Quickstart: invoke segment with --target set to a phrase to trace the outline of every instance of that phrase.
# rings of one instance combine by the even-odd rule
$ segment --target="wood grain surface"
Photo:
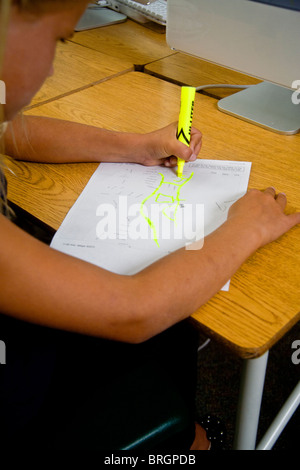
[[[116,58],[74,43],[68,40],[64,43],[58,43],[54,65],[54,72],[53,76],[49,77],[31,102],[29,107],[31,107],[81,89],[111,77],[134,69],[131,61],[123,58]]]
[[[108,56],[128,60],[137,67],[140,67],[151,62],[162,58],[174,53],[167,44],[165,34],[161,34],[151,30],[131,20],[127,20],[126,22],[105,27],[75,33],[72,42],[83,45],[93,50],[99,51]]]
[[[213,84],[246,85],[256,84],[260,82],[257,78],[251,77],[241,73],[209,62],[204,60],[181,53],[176,53],[169,56],[150,63],[146,65],[144,71],[159,78],[178,84],[192,86],[196,87]],[[209,88],[205,92],[215,97],[222,98],[238,91],[237,89],[219,88]]]

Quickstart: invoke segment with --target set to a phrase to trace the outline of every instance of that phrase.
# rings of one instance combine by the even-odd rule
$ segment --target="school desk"
[[[231,280],[229,292],[219,292],[205,305],[195,312],[192,318],[202,330],[231,349],[240,357],[244,359],[245,371],[241,393],[235,447],[239,449],[253,449],[255,444],[264,379],[269,349],[300,319],[299,304],[300,273],[298,268],[300,259],[299,244],[299,227],[295,227],[277,241],[257,251],[238,271]],[[27,114],[37,114],[72,120],[122,131],[148,132],[178,119],[180,96],[180,87],[147,74],[130,72],[29,110]],[[247,161],[253,162],[249,186],[262,189],[273,184],[278,191],[286,191],[288,199],[288,211],[300,210],[298,197],[300,166],[299,154],[300,136],[280,136],[219,112],[216,107],[216,100],[208,96],[197,94],[195,103],[194,124],[203,131],[202,158]],[[15,174],[7,174],[9,182],[9,199],[54,229],[58,228],[67,212],[83,189],[97,165],[93,164],[51,165],[16,162],[11,166]]]
[[[218,83],[245,85],[259,83],[257,79],[194,57],[171,50],[167,43],[165,34],[159,34],[129,19],[124,23],[75,33],[71,41],[107,55],[116,59],[129,60],[137,71],[144,71],[157,77],[175,83],[196,86]],[[223,97],[232,94],[235,90],[229,90],[225,89],[211,89],[207,92],[214,96]]]
[[[144,72],[180,85],[186,85],[196,87],[214,84],[241,85],[250,85],[259,83],[261,81],[253,77],[250,77],[244,74],[212,63],[180,52],[175,53],[145,65]],[[240,90],[237,89],[231,89],[225,88],[207,88],[204,92],[214,97],[222,98]]]
[[[58,42],[55,60],[54,61],[54,74],[48,78],[42,87],[34,97],[28,108],[84,88],[100,82],[116,75],[133,70],[133,62],[125,58],[117,58],[85,47],[69,41],[64,43]]]
[[[141,69],[145,64],[166,57],[173,53],[166,43],[165,34],[161,34],[151,30],[129,19],[126,22],[104,27],[75,33],[71,41],[84,46],[93,50],[98,51],[111,57],[129,60],[137,69]]]

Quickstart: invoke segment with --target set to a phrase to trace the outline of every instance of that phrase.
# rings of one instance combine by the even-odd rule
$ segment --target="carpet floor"
[[[232,450],[233,448],[235,426],[242,360],[222,345],[212,340],[199,353],[198,364],[197,411],[199,416],[209,413],[218,417],[222,420],[226,428],[226,439],[223,450]],[[300,321],[270,350],[264,388],[264,393],[261,410],[257,440],[258,444],[275,417],[299,380],[300,376],[300,364],[296,364],[292,360],[292,355],[295,350],[291,348],[293,341],[300,340]],[[300,442],[300,405],[271,450],[293,450]],[[202,337],[203,342],[208,338]],[[298,363],[300,356],[298,353]]]

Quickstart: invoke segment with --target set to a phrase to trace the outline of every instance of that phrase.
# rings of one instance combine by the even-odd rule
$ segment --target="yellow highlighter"
[[[179,117],[177,135],[177,139],[182,142],[188,146],[190,145],[190,140],[193,114],[195,95],[196,89],[193,87],[184,86],[181,90],[181,101]],[[177,174],[179,177],[182,176],[185,160],[178,158],[178,170]]]

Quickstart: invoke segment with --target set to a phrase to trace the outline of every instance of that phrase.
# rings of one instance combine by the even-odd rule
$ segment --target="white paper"
[[[91,178],[84,190],[68,213],[64,221],[52,240],[51,247],[94,264],[113,272],[126,275],[134,274],[164,256],[181,247],[201,249],[201,240],[205,242],[205,237],[226,221],[229,207],[237,200],[244,195],[247,189],[251,166],[250,162],[199,160],[185,165],[182,179],[178,178],[175,169],[160,167],[147,167],[136,164],[110,163],[101,163]],[[228,290],[229,282],[222,289]],[[198,240],[197,245],[192,243]]]

